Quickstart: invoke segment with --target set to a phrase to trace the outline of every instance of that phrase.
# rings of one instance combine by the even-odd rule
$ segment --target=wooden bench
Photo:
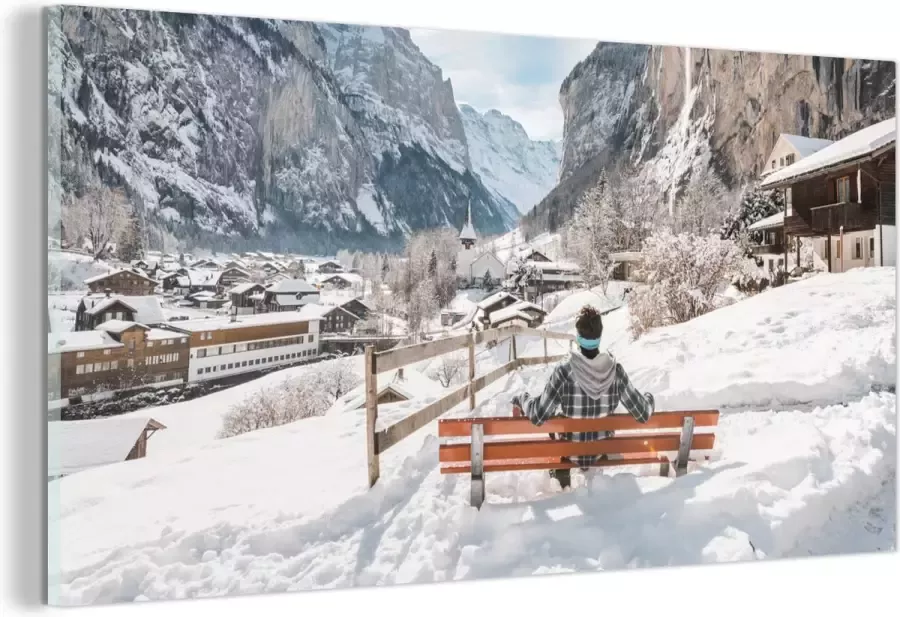
[[[686,473],[688,461],[710,460],[709,453],[715,446],[714,427],[718,424],[718,410],[662,411],[654,413],[649,422],[641,424],[625,413],[594,419],[551,418],[541,426],[535,426],[527,418],[505,417],[482,417],[439,420],[438,435],[444,440],[438,448],[441,474],[471,473],[471,504],[480,509],[485,497],[484,474],[488,472],[507,471],[570,469],[578,466],[560,458],[581,455],[608,455],[605,459],[596,461],[593,467],[658,464],[662,476],[670,475],[670,465],[674,464],[676,477]],[[579,433],[598,431],[630,432],[591,442],[572,442],[551,439],[549,433]],[[516,436],[527,436],[519,439],[507,439]]]

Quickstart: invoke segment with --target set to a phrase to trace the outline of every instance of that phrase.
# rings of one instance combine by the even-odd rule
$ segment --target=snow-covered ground
[[[211,425],[240,392],[236,388],[168,409],[170,428],[152,437],[148,458],[87,470],[51,483],[60,493],[60,553],[59,602],[71,604],[220,595],[745,560],[895,548],[896,407],[895,270],[885,268],[819,276],[760,294],[685,324],[655,330],[632,342],[626,306],[606,314],[603,343],[615,353],[639,388],[656,394],[659,408],[717,407],[723,411],[716,434],[719,458],[676,479],[653,476],[652,471],[624,468],[587,477],[574,473],[572,491],[560,492],[545,472],[489,473],[486,503],[479,512],[469,507],[468,477],[439,474],[434,422],[382,455],[380,482],[368,490],[363,433],[365,410],[334,409],[328,415],[218,441],[195,425]],[[525,389],[539,393],[550,368],[535,365],[503,377],[477,395],[476,415],[507,414],[512,395]],[[479,374],[504,361],[506,348],[479,353]],[[522,356],[542,353],[539,338],[521,343]],[[402,404],[389,407],[389,424],[412,410]],[[450,414],[470,414],[463,404]]]

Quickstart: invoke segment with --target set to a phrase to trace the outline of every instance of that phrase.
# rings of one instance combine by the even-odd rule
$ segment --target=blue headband
[[[577,334],[577,341],[582,348],[590,350],[598,349],[600,342],[600,338],[594,339],[586,339]]]

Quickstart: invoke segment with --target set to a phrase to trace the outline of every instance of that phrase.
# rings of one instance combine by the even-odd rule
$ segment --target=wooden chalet
[[[477,307],[480,314],[479,319],[485,328],[491,324],[491,313],[505,308],[522,300],[521,299],[505,291],[500,291],[489,296],[477,303]]]
[[[111,320],[135,322],[150,326],[166,323],[158,296],[124,296],[108,294],[90,294],[82,298],[76,310],[75,323],[75,331],[83,331],[92,330],[101,324]]]
[[[330,274],[343,272],[344,270],[343,266],[337,262],[331,260],[320,263],[316,269],[320,273],[325,273]]]
[[[761,185],[764,189],[783,189],[786,206],[783,221],[783,238],[824,238],[823,257],[831,271],[843,271],[848,267],[896,264],[896,241],[895,236],[896,214],[895,162],[896,120],[891,118],[855,133],[767,176]],[[787,261],[789,246],[788,241],[783,240],[783,260]],[[797,247],[799,261],[799,241]]]
[[[84,281],[92,293],[104,292],[108,290],[112,293],[127,295],[153,295],[158,282],[148,276],[138,268],[113,271],[109,273],[88,278]]]
[[[261,305],[265,295],[266,288],[259,283],[246,282],[235,285],[228,292],[233,308],[237,314],[251,314],[256,313]]]
[[[267,312],[294,311],[305,305],[317,302],[319,298],[319,291],[303,279],[285,279],[266,287],[262,304]]]

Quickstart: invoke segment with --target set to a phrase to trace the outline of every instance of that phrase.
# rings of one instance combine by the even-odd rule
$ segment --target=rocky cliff
[[[50,145],[60,164],[50,183],[65,195],[79,192],[93,180],[124,188],[155,238],[176,238],[214,247],[273,247],[326,252],[341,247],[396,249],[410,230],[441,225],[461,226],[470,199],[478,231],[495,234],[511,227],[519,215],[512,203],[488,190],[472,170],[467,141],[449,80],[417,49],[406,30],[186,14],[66,6],[53,9],[49,23]]]
[[[555,228],[566,221],[582,191],[595,182],[600,170],[625,167],[659,181],[667,194],[678,193],[702,168],[711,168],[733,189],[757,178],[780,133],[835,139],[894,115],[896,88],[895,62],[653,46],[600,43],[586,59],[576,66],[561,86],[560,100],[565,120],[560,182],[525,222],[534,231]]]

